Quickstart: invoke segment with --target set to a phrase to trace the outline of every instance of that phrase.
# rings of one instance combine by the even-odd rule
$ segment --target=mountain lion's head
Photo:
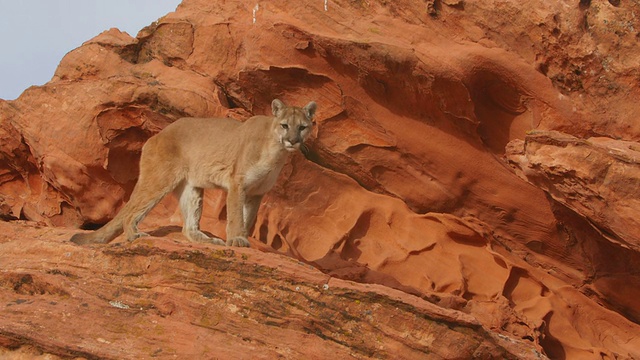
[[[287,151],[293,151],[298,150],[310,134],[314,124],[313,119],[317,106],[315,102],[312,101],[302,108],[294,107],[289,107],[276,98],[272,103],[272,111],[275,118],[274,130],[277,138]]]

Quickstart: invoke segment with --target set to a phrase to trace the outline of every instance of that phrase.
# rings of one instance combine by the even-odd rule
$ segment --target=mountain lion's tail
[[[97,243],[102,244],[110,243],[114,238],[123,233],[123,211],[120,211],[114,218],[102,227],[94,232],[82,233],[78,233],[73,235],[70,240],[72,242],[80,245]]]

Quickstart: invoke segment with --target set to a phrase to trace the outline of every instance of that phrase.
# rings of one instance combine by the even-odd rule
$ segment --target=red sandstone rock
[[[457,311],[440,308],[417,297],[383,287],[358,284],[332,278],[309,266],[284,256],[264,253],[251,249],[231,249],[214,245],[190,244],[167,239],[149,238],[134,244],[92,247],[79,247],[66,242],[71,230],[32,227],[33,225],[0,223],[0,261],[3,267],[0,277],[0,301],[3,307],[0,323],[0,347],[25,347],[24,352],[39,355],[45,353],[64,357],[136,359],[145,358],[217,358],[250,359],[347,358],[432,359],[473,358],[538,359],[544,357],[529,343],[488,332],[472,317]]]
[[[319,103],[318,126],[307,159],[298,154],[286,167],[276,188],[265,199],[254,234],[253,247],[280,252],[310,263],[335,277],[387,286],[423,297],[446,309],[462,310],[488,329],[515,338],[524,339],[554,358],[640,357],[637,288],[638,239],[637,222],[637,160],[627,161],[637,151],[640,129],[635,114],[638,101],[638,20],[630,15],[640,10],[637,4],[600,1],[513,4],[490,2],[329,2],[327,12],[322,5],[296,2],[262,3],[251,22],[255,2],[185,0],[177,10],[131,37],[113,28],[66,55],[49,84],[29,89],[13,102],[0,101],[0,216],[5,219],[23,218],[57,226],[90,226],[108,221],[127,198],[137,177],[137,161],[143,141],[181,116],[228,116],[240,119],[267,112],[274,96],[295,104],[315,100]],[[180,222],[173,199],[168,198],[142,223],[158,236],[169,236]],[[224,202],[220,191],[207,193],[203,228],[220,236],[224,236]],[[101,269],[82,276],[99,280]],[[539,132],[526,135],[533,130],[558,130],[566,134]],[[603,136],[622,138],[623,142],[606,141]],[[623,153],[606,154],[624,144]],[[171,304],[157,306],[171,313]]]
[[[572,242],[567,246],[583,253],[573,257],[581,260],[590,259],[582,264],[590,267],[591,279],[584,285],[590,290],[601,296],[602,300],[637,322],[640,322],[640,278],[636,273],[640,259],[640,143],[606,138],[579,139],[563,133],[542,131],[529,134],[524,141],[517,140],[510,144],[507,156],[519,175],[536,186],[545,190],[557,205],[556,215]]]

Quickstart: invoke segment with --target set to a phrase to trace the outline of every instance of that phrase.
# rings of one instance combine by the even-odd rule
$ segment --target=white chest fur
[[[262,195],[269,191],[275,183],[284,164],[284,159],[275,163],[271,162],[260,162],[256,164],[246,172],[244,180],[244,186],[248,195]]]

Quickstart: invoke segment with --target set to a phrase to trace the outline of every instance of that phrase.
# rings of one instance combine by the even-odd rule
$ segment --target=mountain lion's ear
[[[307,117],[307,118],[311,120],[314,116],[317,108],[316,102],[312,101],[306,105],[303,109],[304,112]]]
[[[271,104],[272,110],[273,115],[277,117],[280,112],[286,108],[286,106],[282,101],[278,99],[274,99]]]

